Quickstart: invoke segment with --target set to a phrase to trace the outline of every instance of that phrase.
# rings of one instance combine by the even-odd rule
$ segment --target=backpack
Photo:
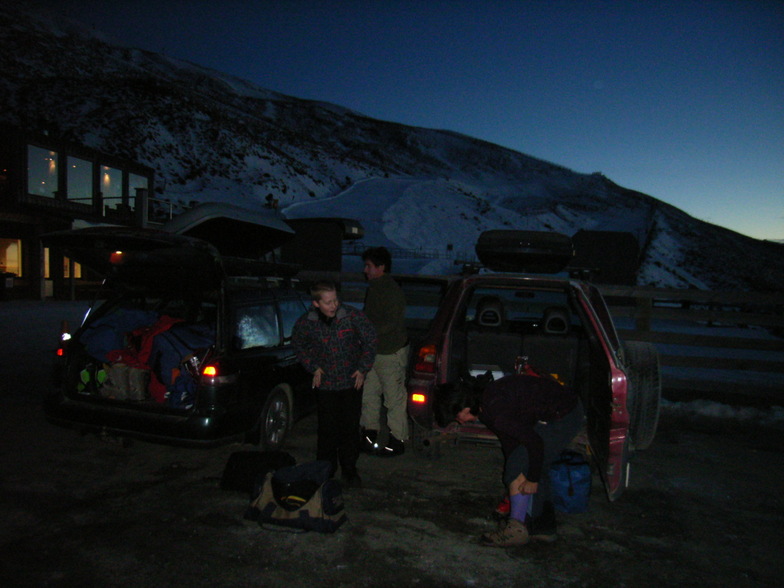
[[[312,530],[324,533],[334,533],[347,519],[343,502],[342,489],[338,481],[331,478],[331,462],[320,460],[282,468],[267,474],[256,499],[252,501],[245,514],[246,520],[255,520],[263,527],[266,523],[286,527],[303,532]]]

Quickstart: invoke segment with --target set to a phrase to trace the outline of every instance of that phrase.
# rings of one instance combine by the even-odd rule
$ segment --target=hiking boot
[[[521,545],[526,545],[529,541],[529,535],[525,524],[515,519],[510,518],[507,523],[496,531],[489,533],[483,534],[480,540],[480,544],[487,546],[505,547]]]
[[[402,455],[405,451],[405,446],[403,441],[399,440],[390,433],[386,446],[378,450],[376,454],[382,457],[392,457]]]
[[[376,454],[381,449],[377,441],[378,435],[378,431],[374,430],[364,429],[362,432],[361,443],[360,448],[362,452],[369,454]]]
[[[537,517],[527,519],[526,525],[528,529],[529,535],[531,540],[545,542],[554,542],[557,538],[557,532],[556,517],[553,503],[546,500],[543,504],[542,513]]]

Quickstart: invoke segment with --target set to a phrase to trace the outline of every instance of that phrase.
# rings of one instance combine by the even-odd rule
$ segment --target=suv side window
[[[289,341],[292,333],[293,327],[296,322],[308,309],[300,298],[287,298],[279,301],[280,310],[283,329],[284,342]]]
[[[246,349],[260,347],[272,347],[280,344],[280,333],[275,305],[272,301],[240,307],[237,311],[234,333],[234,344],[236,349]]]

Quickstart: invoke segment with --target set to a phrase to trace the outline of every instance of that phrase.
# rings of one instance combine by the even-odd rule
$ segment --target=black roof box
[[[540,273],[551,274],[558,273],[564,270],[574,256],[574,247],[570,237],[561,233],[541,231],[501,230],[492,230],[481,233],[475,247],[476,253],[481,263],[490,270],[500,272]]]

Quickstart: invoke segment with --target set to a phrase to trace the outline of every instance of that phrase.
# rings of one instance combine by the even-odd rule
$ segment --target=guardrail
[[[774,294],[662,289],[603,285],[599,287],[607,301],[621,337],[628,340],[646,341],[655,344],[659,350],[663,373],[664,396],[673,400],[690,400],[704,398],[734,404],[769,406],[784,406],[784,293]]]
[[[654,343],[661,354],[664,398],[678,401],[704,399],[744,406],[784,406],[784,293],[772,294],[663,289],[625,286],[598,285],[606,299],[621,339]],[[417,307],[416,316],[411,317],[409,326],[416,332],[424,332],[439,303],[439,294],[451,278],[444,276],[395,275],[405,286],[409,306]],[[341,295],[346,302],[361,305],[366,285],[362,273],[301,272],[299,276],[304,282],[327,278],[342,284]],[[414,287],[427,283],[432,287]]]

